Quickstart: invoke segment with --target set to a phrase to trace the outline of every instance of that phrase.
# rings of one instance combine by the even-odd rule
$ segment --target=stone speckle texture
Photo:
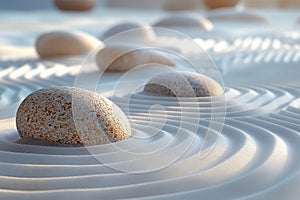
[[[130,125],[126,116],[114,103],[101,95],[93,92],[77,88],[67,87],[55,87],[57,88],[42,89],[32,93],[22,102],[18,109],[16,117],[16,124],[20,137],[38,139],[47,142],[62,144],[81,145],[93,145],[110,143],[126,139],[131,135]]]
[[[214,80],[206,76],[197,73],[189,72],[173,72],[169,73],[164,73],[157,76],[148,81],[144,88],[144,92],[152,93],[158,95],[178,97],[203,97],[218,96],[223,94],[224,92],[223,88]]]

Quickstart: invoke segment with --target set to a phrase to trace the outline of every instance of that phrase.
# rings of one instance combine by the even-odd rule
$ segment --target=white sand
[[[300,111],[297,102],[300,95],[299,64],[299,34],[292,33],[299,28],[292,25],[298,17],[297,12],[287,12],[279,14],[274,10],[267,13],[272,23],[271,27],[263,29],[259,26],[247,27],[243,24],[234,26],[228,31],[225,23],[216,24],[216,31],[210,35],[199,35],[191,30],[188,31],[207,51],[222,70],[226,94],[220,97],[192,99],[186,98],[176,99],[168,97],[150,96],[140,92],[143,86],[152,75],[163,72],[165,68],[144,69],[128,74],[104,74],[98,86],[98,75],[94,64],[87,63],[85,71],[78,74],[84,56],[64,59],[38,60],[33,47],[35,37],[42,32],[57,29],[81,29],[98,36],[112,24],[125,18],[134,19],[138,15],[140,20],[146,23],[151,23],[165,14],[156,11],[146,12],[134,12],[99,10],[86,14],[63,14],[54,10],[33,12],[23,15],[22,22],[17,18],[22,12],[0,12],[0,19],[0,119],[0,189],[1,199],[102,199],[130,198],[161,199],[231,199],[277,199],[298,198],[300,181],[299,164],[300,139],[299,134]],[[14,113],[20,102],[29,93],[40,88],[55,85],[80,86],[93,91],[97,85],[97,90],[108,96],[112,96],[112,87],[115,96],[111,99],[126,112],[133,128],[133,137],[119,143],[88,148],[83,148],[30,145],[25,141],[20,141],[14,126]],[[195,53],[194,49],[186,48],[183,54],[201,66],[205,66],[211,62]],[[170,38],[161,38],[157,45],[177,44],[178,39]],[[176,58],[177,70],[193,70],[182,66],[182,60]],[[215,76],[215,70],[203,67],[202,72]],[[114,83],[122,76],[123,81],[114,88]],[[283,30],[290,30],[291,34],[283,34]],[[129,105],[128,94],[132,94]],[[141,174],[131,174],[136,171]]]

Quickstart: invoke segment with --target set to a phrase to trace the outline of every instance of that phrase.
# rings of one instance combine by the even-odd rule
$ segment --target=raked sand
[[[97,85],[99,75],[95,64],[82,64],[86,56],[80,56],[56,59],[39,60],[32,46],[37,35],[42,32],[59,28],[84,30],[96,36],[120,19],[124,12],[97,9],[86,15],[62,14],[55,11],[47,11],[49,15],[36,12],[24,16],[24,22],[19,24],[15,17],[18,13],[1,13],[0,55],[0,119],[0,195],[1,199],[116,199],[120,198],[169,199],[248,199],[297,199],[299,195],[298,186],[300,182],[299,146],[300,116],[299,47],[295,41],[299,41],[299,35],[293,33],[282,34],[288,25],[279,23],[289,15],[297,18],[295,13],[286,11],[278,21],[279,27],[271,33],[257,28],[242,32],[236,24],[237,36],[232,29],[223,35],[225,24],[216,24],[216,30],[210,39],[207,34],[199,35],[191,30],[191,34],[197,43],[202,44],[220,69],[219,80],[223,80],[225,95],[211,98],[180,98],[156,96],[141,92],[143,87],[152,75],[158,72],[158,68],[149,69],[149,74],[136,70],[132,74],[114,73],[105,73]],[[120,107],[128,116],[132,129],[132,135],[129,139],[116,143],[89,147],[55,146],[48,144],[35,144],[31,141],[20,140],[15,127],[15,112],[20,102],[31,92],[41,88],[59,85],[76,86],[97,91],[108,97]],[[144,23],[151,23],[164,14],[159,12],[155,16],[145,12],[135,12]],[[175,69],[192,71],[177,58]],[[167,39],[161,38],[158,44],[163,46],[178,39]],[[195,52],[186,50],[183,54],[190,58],[195,58]],[[270,16],[281,16],[275,11],[269,11]],[[82,71],[81,65],[91,67],[86,71]],[[115,85],[120,78],[126,81]],[[135,14],[129,13],[127,18],[133,18]],[[208,75],[213,72],[203,69]],[[197,63],[204,65],[210,61]]]

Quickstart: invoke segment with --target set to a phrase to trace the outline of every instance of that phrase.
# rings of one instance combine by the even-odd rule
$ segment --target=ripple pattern
[[[74,20],[75,15],[61,15],[53,19],[46,17],[46,21],[41,24],[41,13],[37,12],[32,16],[24,16],[25,24],[14,23],[15,16],[8,15],[1,31],[0,64],[0,200],[10,200],[71,199],[75,200],[122,199],[163,199],[167,200],[196,199],[219,199],[266,200],[299,199],[300,171],[300,88],[296,69],[300,61],[299,30],[274,30],[279,28],[260,30],[266,27],[248,27],[238,34],[239,24],[228,30],[227,25],[223,28],[216,25],[216,32],[205,33],[184,28],[183,32],[188,34],[212,57],[224,76],[229,72],[231,76],[241,75],[239,69],[252,68],[245,72],[258,71],[254,80],[267,79],[266,75],[270,74],[272,82],[280,83],[272,73],[278,72],[280,80],[285,71],[287,79],[281,82],[298,81],[295,85],[244,87],[228,87],[224,96],[213,98],[174,98],[154,96],[140,92],[129,95],[124,86],[125,94],[119,94],[110,98],[127,113],[133,130],[133,136],[126,140],[113,144],[87,147],[57,146],[19,139],[13,116],[20,101],[33,91],[45,87],[61,85],[72,86],[80,67],[61,62],[37,60],[35,50],[31,47],[34,37],[42,30],[61,27],[86,29],[97,34],[106,26],[118,20],[110,18],[104,19],[102,15],[111,14],[102,9],[92,21],[77,18]],[[199,49],[188,46],[179,52],[201,66],[206,66],[206,58],[199,56]],[[186,41],[177,38],[161,37],[157,45],[174,50],[179,43],[190,44],[190,38]],[[129,14],[118,11],[113,11],[114,16],[121,19]],[[142,21],[148,21],[153,19],[147,14],[138,13]],[[282,16],[286,20],[294,15]],[[107,76],[105,80],[110,80],[112,76]],[[136,18],[134,11],[130,16]],[[5,28],[14,29],[6,32]],[[262,74],[262,66],[266,71]],[[74,63],[81,63],[80,59]],[[289,64],[294,64],[292,69]]]
[[[63,197],[70,199],[120,199],[199,199],[199,195],[205,199],[282,199],[284,194],[294,197],[299,195],[296,185],[300,182],[300,164],[298,154],[300,150],[300,109],[298,105],[300,90],[294,87],[287,87],[271,86],[269,87],[237,88],[228,88],[223,97],[193,99],[189,98],[178,99],[170,97],[153,96],[142,92],[138,92],[131,95],[122,95],[110,97],[128,114],[133,130],[133,136],[127,140],[112,144],[83,148],[50,146],[29,144],[19,139],[14,126],[14,119],[8,119],[0,122],[8,126],[1,127],[0,142],[0,194],[2,199],[54,199]]]

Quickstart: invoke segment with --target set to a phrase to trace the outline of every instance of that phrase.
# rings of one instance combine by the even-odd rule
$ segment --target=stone
[[[38,90],[32,93],[25,98],[17,110],[16,119],[17,129],[20,137],[35,139],[48,143],[78,145],[97,145],[120,141],[128,138],[131,134],[131,130],[129,122],[126,116],[121,109],[108,99],[99,94],[89,91],[77,88],[69,87],[56,87]]]
[[[213,26],[211,22],[209,20],[201,18],[194,17],[186,15],[171,15],[160,20],[153,24],[153,27],[172,28],[170,29],[179,28],[199,28],[202,30],[207,31],[211,31],[213,30]]]
[[[54,2],[55,6],[61,10],[66,11],[88,11],[94,8],[95,8],[96,4],[96,0],[54,0]]]
[[[119,35],[115,37],[121,37],[121,39],[140,40],[142,41],[147,40],[145,41],[153,40],[155,39],[155,35],[154,31],[150,27],[145,24],[136,22],[122,22],[124,23],[120,23],[113,26],[105,32],[101,38],[103,39],[101,40],[105,40],[112,37],[113,36],[118,34]]]
[[[66,31],[55,31],[40,35],[36,41],[36,50],[38,54],[41,58],[46,58],[66,56],[77,55],[81,54],[88,53],[103,44],[100,40],[86,33],[78,31],[74,31],[70,32]]]
[[[118,45],[113,45],[107,46],[99,51],[96,56],[96,62],[99,68],[106,71],[111,72],[122,72],[127,71],[135,67],[143,65],[152,64],[170,66],[175,66],[175,63],[169,58],[157,50],[146,48],[138,47],[126,44],[122,44]]]
[[[204,0],[204,2],[205,6],[209,9],[216,9],[229,7],[233,7],[237,4],[239,0]]]
[[[222,95],[224,91],[220,84],[208,77],[201,74],[196,73],[192,72],[186,72],[180,71],[182,72],[172,72],[160,74],[154,77],[148,81],[144,88],[144,92],[151,93],[157,95],[176,97],[210,97]]]

